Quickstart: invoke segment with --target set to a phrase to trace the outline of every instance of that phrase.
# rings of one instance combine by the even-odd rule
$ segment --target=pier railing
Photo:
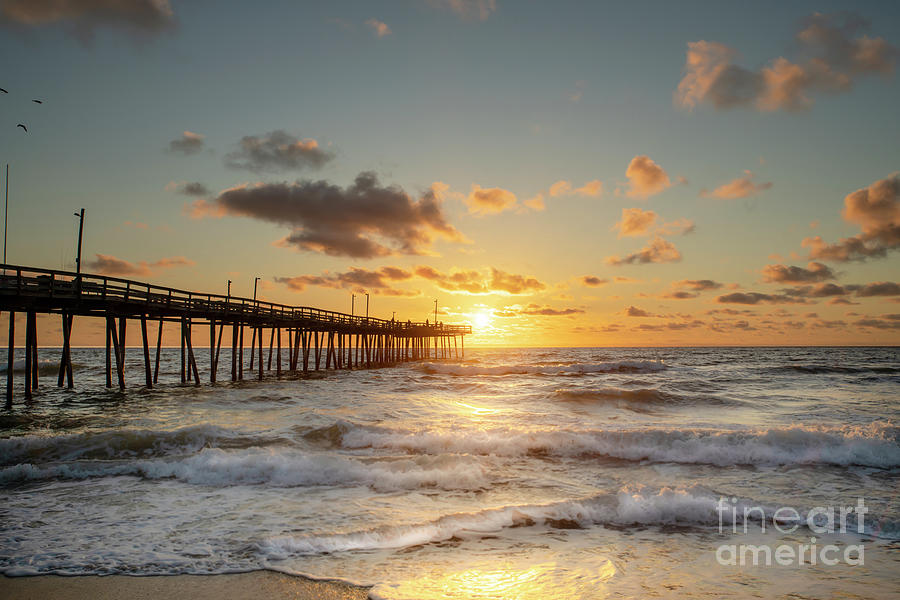
[[[471,333],[471,326],[436,323],[390,320],[349,314],[304,306],[294,306],[242,297],[208,293],[201,293],[156,285],[144,282],[109,276],[13,265],[0,265],[0,300],[14,296],[23,299],[35,299],[80,302],[93,306],[104,305],[133,305],[137,309],[175,316],[196,314],[205,318],[210,316],[227,321],[278,321],[282,322],[301,321],[326,325],[344,325],[398,332],[409,329],[428,329],[432,335],[465,335]]]

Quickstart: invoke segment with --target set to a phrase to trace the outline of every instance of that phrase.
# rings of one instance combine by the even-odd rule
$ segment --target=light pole
[[[85,209],[83,208],[78,212],[73,215],[79,218],[79,230],[77,247],[76,268],[76,273],[80,278],[82,263],[82,251],[83,229],[85,213]]]
[[[365,293],[366,297],[366,318],[368,321],[369,315],[369,293]]]
[[[438,301],[436,298],[434,301],[435,307],[434,316],[434,320],[435,326],[437,323],[437,317]]]
[[[231,299],[230,298],[230,292],[231,288],[232,280],[227,280],[227,298]]]
[[[257,286],[260,279],[261,278],[257,276],[254,280],[254,286],[253,299],[255,303],[257,296]]]
[[[351,317],[355,316],[354,315],[355,305],[355,294],[351,294]]]
[[[8,190],[9,168],[8,162],[6,166],[5,193],[4,227],[3,257],[3,263],[6,264],[7,258],[7,239],[8,217]]]

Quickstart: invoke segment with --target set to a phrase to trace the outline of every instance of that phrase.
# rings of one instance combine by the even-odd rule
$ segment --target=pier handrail
[[[96,299],[137,303],[168,309],[205,310],[223,314],[228,318],[240,316],[267,317],[289,320],[296,319],[397,330],[416,328],[426,328],[450,335],[471,333],[471,326],[392,320],[354,315],[306,306],[296,306],[235,296],[209,293],[201,293],[111,276],[6,264],[0,264],[0,297],[12,290],[19,296],[36,296],[53,298]]]

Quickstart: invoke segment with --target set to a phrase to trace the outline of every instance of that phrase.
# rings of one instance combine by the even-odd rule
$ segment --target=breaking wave
[[[610,373],[648,373],[661,371],[667,368],[664,363],[652,361],[629,361],[625,360],[599,363],[550,364],[541,365],[523,364],[482,366],[466,364],[425,363],[418,366],[427,373],[438,374],[446,374],[460,376],[530,374],[540,375]]]

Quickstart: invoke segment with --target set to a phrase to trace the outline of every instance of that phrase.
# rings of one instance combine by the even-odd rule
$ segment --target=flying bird
[[[17,127],[21,127],[26,133],[28,131],[25,125],[24,125],[20,123],[20,124],[17,125]]]
[[[42,104],[43,102],[40,100],[34,99],[33,102],[38,104]]]
[[[8,91],[2,88],[0,88],[0,92],[4,93],[8,93]]]

